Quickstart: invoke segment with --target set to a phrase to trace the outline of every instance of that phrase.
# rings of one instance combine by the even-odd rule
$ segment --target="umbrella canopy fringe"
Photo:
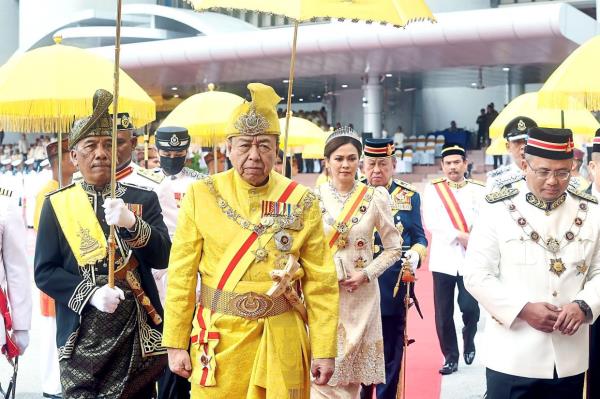
[[[593,112],[596,111],[600,111],[600,92],[579,92],[575,93],[546,91],[541,90],[538,94],[538,103],[540,107],[549,108],[560,110],[577,109],[581,109],[582,105],[588,110]]]
[[[27,133],[68,133],[74,120],[91,114],[93,104],[91,99],[57,100],[43,100],[4,102],[0,100],[0,118],[3,128],[7,131]],[[143,102],[122,98],[119,107],[123,112],[129,112],[135,127],[139,128],[155,120],[155,102]]]

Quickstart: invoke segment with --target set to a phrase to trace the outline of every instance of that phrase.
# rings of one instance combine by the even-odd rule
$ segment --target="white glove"
[[[419,253],[413,250],[407,250],[404,254],[405,261],[408,262],[411,268],[413,273],[415,272],[418,266],[420,258]]]
[[[125,204],[122,199],[117,199],[107,198],[102,206],[105,210],[105,217],[107,224],[125,228],[130,229],[135,225],[136,219],[134,214]]]
[[[12,338],[15,343],[19,349],[19,355],[23,355],[25,351],[29,344],[29,334],[27,330],[15,330],[12,335]]]
[[[99,310],[103,312],[109,313],[113,313],[117,308],[121,300],[124,300],[124,293],[121,289],[117,287],[111,288],[106,284],[94,292],[90,300],[90,304],[95,307]]]

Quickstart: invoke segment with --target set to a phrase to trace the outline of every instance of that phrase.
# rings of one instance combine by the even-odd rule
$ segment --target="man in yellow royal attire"
[[[275,107],[281,98],[271,88],[257,82],[248,85],[253,102],[243,104],[233,113],[228,129],[228,147],[233,169],[193,183],[183,200],[169,263],[163,346],[167,347],[171,371],[191,380],[193,398],[229,399],[254,398],[309,398],[309,369],[317,384],[326,384],[333,373],[338,317],[338,284],[333,260],[325,242],[318,200],[308,189],[272,171],[277,153],[280,131]],[[196,304],[196,286],[198,272],[201,279],[200,303]],[[305,301],[299,299],[301,289]]]

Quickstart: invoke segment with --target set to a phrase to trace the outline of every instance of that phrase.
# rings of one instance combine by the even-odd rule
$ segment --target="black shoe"
[[[49,394],[44,392],[43,395],[44,398],[57,399],[61,399],[63,398],[61,394]]]
[[[443,375],[449,375],[458,370],[458,366],[457,362],[449,361],[448,361],[439,369],[439,373]]]
[[[471,365],[473,363],[476,353],[475,349],[472,349],[474,350],[468,352],[464,352],[463,355],[465,362],[467,365]]]

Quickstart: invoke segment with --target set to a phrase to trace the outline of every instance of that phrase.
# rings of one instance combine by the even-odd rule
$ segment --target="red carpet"
[[[409,310],[408,331],[409,338],[417,340],[408,349],[406,383],[406,399],[439,399],[441,388],[441,375],[437,372],[444,360],[440,350],[435,327],[434,314],[432,275],[428,268],[427,260],[417,272],[416,292],[424,317],[423,321],[413,307]]]

